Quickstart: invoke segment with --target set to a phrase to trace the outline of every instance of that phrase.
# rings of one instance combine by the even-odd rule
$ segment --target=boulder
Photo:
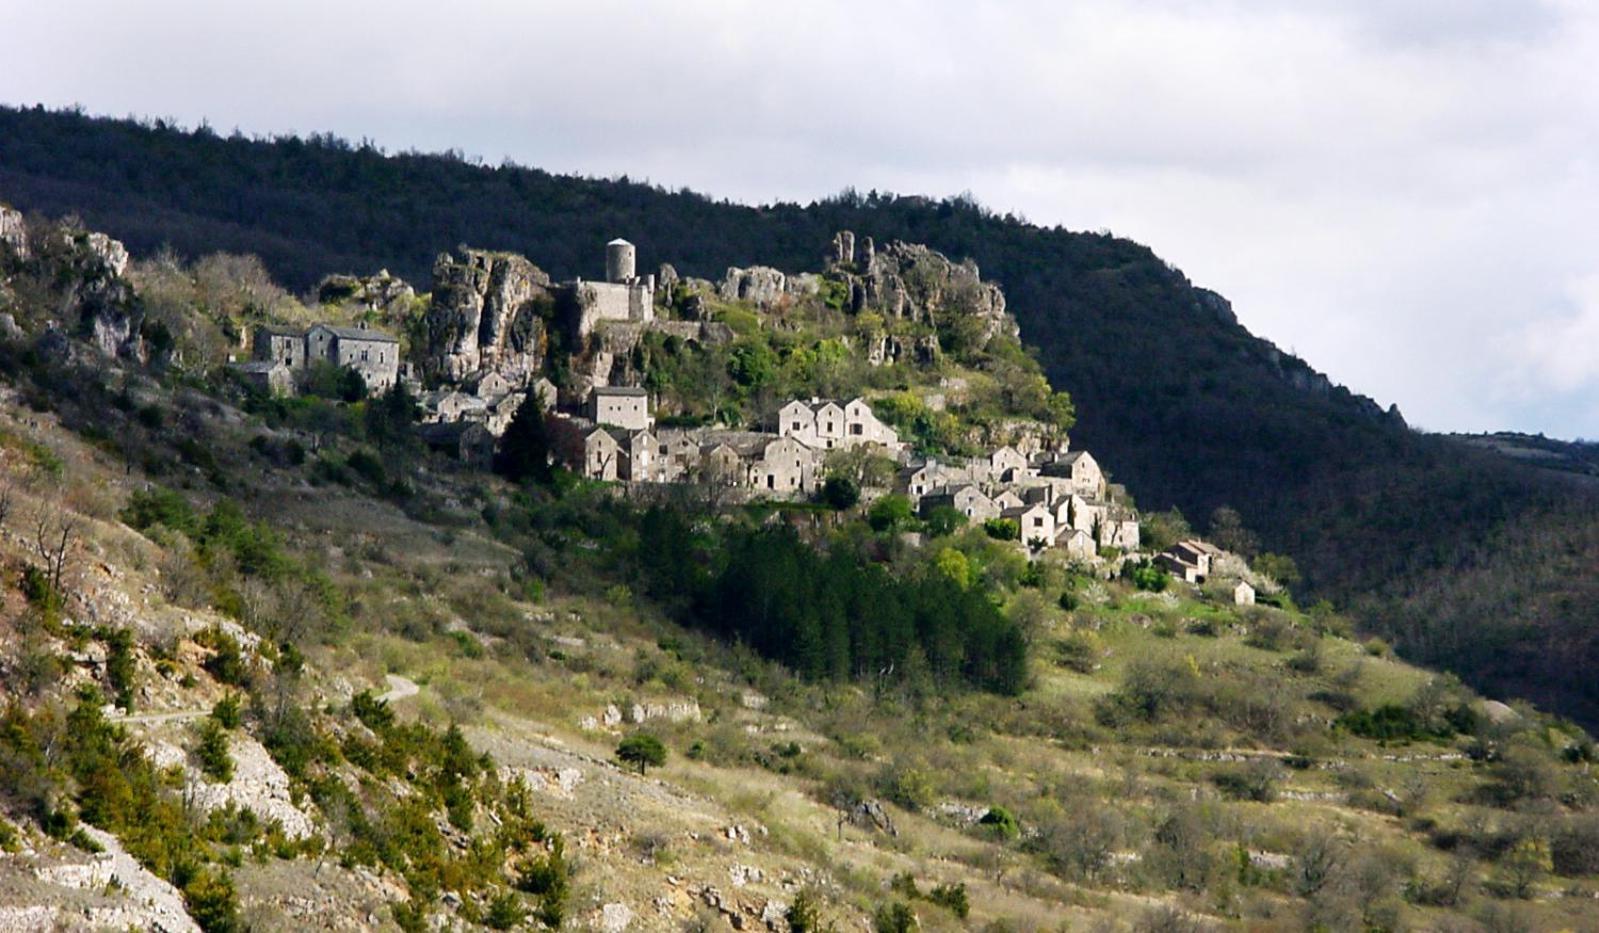
[[[787,276],[779,270],[765,266],[754,266],[747,268],[730,267],[718,288],[718,295],[725,301],[747,301],[759,307],[768,307],[776,303],[787,291]]]

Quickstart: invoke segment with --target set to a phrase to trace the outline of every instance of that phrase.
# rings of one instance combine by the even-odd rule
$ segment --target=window
[[[850,433],[857,436],[863,434],[863,425],[857,423],[850,426]]]

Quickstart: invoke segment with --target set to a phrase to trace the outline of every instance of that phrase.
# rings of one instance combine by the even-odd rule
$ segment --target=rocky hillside
[[[558,177],[537,170],[473,165],[450,157],[386,154],[328,139],[250,139],[46,111],[0,109],[0,191],[26,210],[58,215],[72,210],[146,255],[166,243],[190,259],[216,252],[253,254],[293,289],[308,288],[331,270],[359,274],[385,266],[412,282],[424,282],[438,253],[464,241],[532,256],[555,278],[601,275],[592,246],[624,231],[646,257],[669,257],[679,273],[718,281],[728,267],[814,268],[818,246],[838,231],[927,245],[951,257],[971,257],[1005,289],[1023,330],[1053,382],[1079,402],[1078,440],[1103,455],[1146,510],[1176,506],[1201,527],[1219,505],[1233,506],[1267,549],[1294,555],[1312,590],[1346,604],[1410,656],[1454,668],[1483,689],[1537,697],[1589,722],[1599,722],[1599,686],[1569,655],[1593,655],[1599,617],[1564,595],[1566,553],[1587,544],[1568,530],[1587,526],[1596,514],[1595,494],[1505,456],[1408,431],[1396,412],[1330,383],[1309,365],[1239,327],[1224,299],[1193,284],[1144,246],[1111,236],[1042,228],[985,212],[968,201],[851,194],[810,205],[737,206],[632,183]],[[1500,564],[1511,559],[1537,574],[1508,574]]]
[[[1328,607],[1236,606],[1229,589],[1185,587],[1147,569],[1106,580],[1063,561],[1032,562],[978,528],[940,527],[862,508],[637,511],[602,489],[566,480],[516,487],[422,451],[373,404],[311,397],[270,405],[198,364],[199,341],[180,354],[120,353],[97,343],[98,305],[76,304],[91,280],[130,294],[176,334],[222,332],[218,307],[302,312],[243,263],[130,266],[108,281],[75,250],[25,256],[1,245],[9,327],[0,337],[0,629],[0,928],[328,929],[1059,929],[1578,929],[1589,920],[1599,881],[1599,793],[1587,734],[1526,704],[1485,701],[1454,679],[1405,664]],[[812,584],[818,608],[853,599],[855,619],[896,617],[921,592],[920,619],[965,610],[1022,639],[1023,677],[1002,685],[953,665],[949,633],[899,632],[914,648],[901,666],[832,669],[833,645],[789,667],[732,638],[703,595],[754,596]],[[937,329],[954,274],[931,293],[906,277],[906,325]]]

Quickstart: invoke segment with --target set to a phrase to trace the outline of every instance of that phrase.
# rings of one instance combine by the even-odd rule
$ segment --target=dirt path
[[[131,724],[153,724],[193,720],[207,716],[212,711],[208,708],[155,713],[135,714],[114,714],[108,717],[112,722]]]
[[[410,679],[391,673],[384,676],[389,689],[377,698],[381,702],[392,703],[419,694],[420,686]]]

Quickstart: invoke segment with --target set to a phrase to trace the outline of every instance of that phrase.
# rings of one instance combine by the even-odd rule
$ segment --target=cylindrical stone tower
[[[636,252],[634,245],[623,239],[617,238],[606,245],[606,278],[609,283],[625,283],[635,278]]]

